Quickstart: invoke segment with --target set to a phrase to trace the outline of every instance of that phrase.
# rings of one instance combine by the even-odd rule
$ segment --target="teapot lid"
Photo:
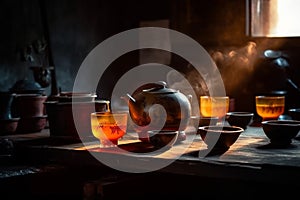
[[[148,86],[152,85],[150,86],[152,87],[144,89],[141,91],[149,93],[164,94],[175,93],[179,91],[169,88],[167,88],[167,86],[166,82],[163,81],[159,81],[155,83],[152,83]]]

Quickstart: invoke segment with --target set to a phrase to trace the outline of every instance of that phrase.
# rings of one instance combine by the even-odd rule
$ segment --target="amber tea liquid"
[[[119,139],[120,137],[124,136],[125,132],[126,126],[111,125],[94,125],[96,126],[92,126],[92,129],[95,137],[100,138],[100,140],[104,138],[105,137],[109,139],[114,141]]]
[[[201,116],[208,117],[217,117],[221,118],[225,116],[229,109],[229,97],[217,97],[201,96],[200,99],[200,112]]]
[[[91,126],[93,135],[100,140],[101,144],[101,146],[105,147],[106,146],[116,145],[118,144],[118,140],[126,134],[127,122],[127,114],[121,114],[101,113],[92,113],[91,116]]]
[[[270,119],[277,119],[280,115],[284,113],[285,107],[285,100],[284,96],[276,97],[269,96],[271,97],[265,96],[257,96],[256,99],[256,110],[257,114],[263,118],[263,120]]]

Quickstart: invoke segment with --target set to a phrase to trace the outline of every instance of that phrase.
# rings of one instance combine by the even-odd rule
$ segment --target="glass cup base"
[[[106,140],[100,140],[100,148],[106,148],[117,147],[118,145],[118,140],[110,140],[104,141]]]

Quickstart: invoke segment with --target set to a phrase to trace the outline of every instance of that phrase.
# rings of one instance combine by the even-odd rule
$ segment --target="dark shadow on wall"
[[[140,61],[140,55],[149,49],[143,49],[128,52],[112,62],[104,72],[98,83],[97,92],[98,99],[106,99],[112,101],[113,104],[124,105],[124,100],[122,97],[126,96],[126,92],[130,94],[143,84],[152,82],[163,81],[167,82],[167,87],[178,90],[184,94],[188,95],[192,93],[197,96],[193,96],[195,103],[199,101],[199,96],[208,94],[208,89],[203,77],[193,65],[179,55],[164,50],[154,49],[150,49],[160,55],[159,58],[163,57],[167,58],[171,55],[170,62],[167,69],[161,68],[159,60],[155,57],[148,57],[146,63]],[[144,71],[133,71],[130,79],[120,87],[123,89],[119,92],[114,90],[123,75],[130,73],[129,71],[142,66],[145,66]],[[182,79],[186,79],[189,85],[186,88]],[[171,71],[177,71],[174,73],[170,74]],[[193,88],[189,88],[190,85]],[[155,64],[148,64],[153,63]]]
[[[55,0],[51,1],[43,0],[35,0],[31,1],[19,0],[4,0],[0,2],[0,24],[1,26],[0,39],[1,44],[0,49],[0,72],[1,76],[0,85],[0,90],[8,90],[18,79],[33,79],[32,73],[29,69],[31,63],[25,63],[20,61],[18,51],[30,43],[34,40],[42,38],[43,34],[41,16],[39,5],[39,1],[43,1],[46,7],[50,41],[53,54],[53,59],[56,70],[56,74],[59,88],[64,91],[72,90],[73,84],[78,70],[84,59],[93,48],[104,40],[113,35],[132,28],[138,28],[140,20],[152,20],[169,18],[169,0],[163,1],[141,1],[93,0],[82,1],[78,0],[67,0],[63,1]]]

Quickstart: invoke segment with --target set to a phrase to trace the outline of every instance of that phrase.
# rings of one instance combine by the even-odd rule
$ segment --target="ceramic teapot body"
[[[157,83],[149,83],[144,85],[140,87],[131,95],[127,94],[129,98],[128,104],[129,110],[130,115],[133,122],[144,130],[166,130],[183,131],[187,127],[188,123],[191,113],[191,105],[189,99],[185,95],[178,91],[166,87],[166,82],[159,82]]]

